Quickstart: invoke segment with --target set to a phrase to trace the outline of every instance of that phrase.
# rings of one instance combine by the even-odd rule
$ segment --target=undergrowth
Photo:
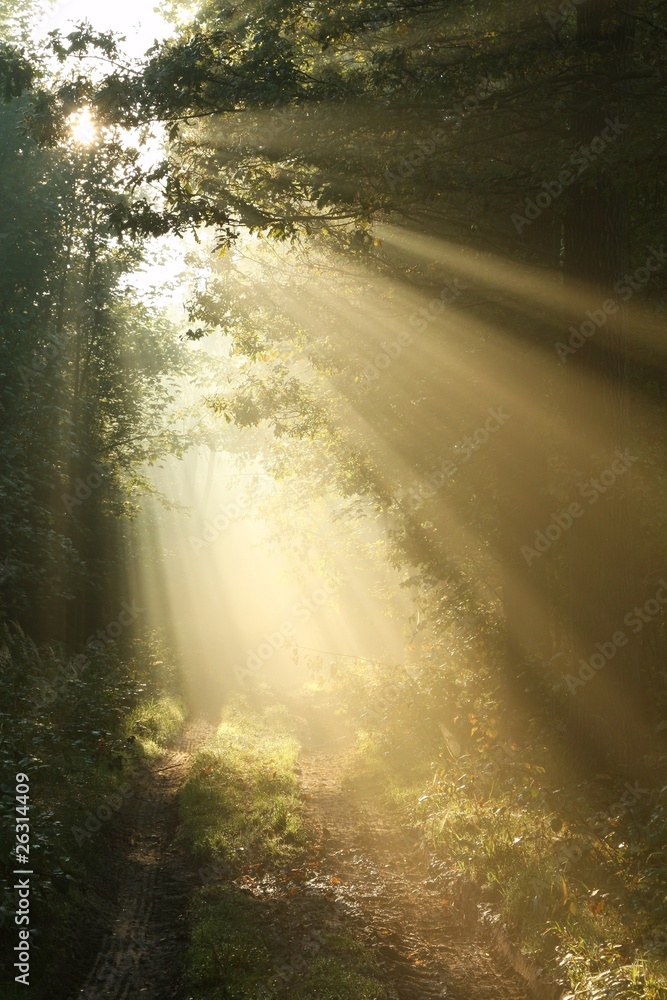
[[[195,759],[182,798],[182,829],[191,850],[202,866],[205,884],[195,892],[190,913],[191,934],[187,962],[187,995],[204,1000],[395,1000],[394,993],[383,984],[380,973],[370,953],[350,936],[309,927],[310,937],[295,959],[291,959],[286,947],[301,919],[291,892],[253,893],[249,887],[259,879],[268,879],[280,886],[279,873],[301,863],[308,847],[295,768],[300,747],[290,728],[287,711],[281,706],[254,712],[241,699],[227,707],[215,738]],[[274,907],[287,907],[277,916]]]
[[[165,748],[182,728],[185,720],[186,710],[182,699],[171,694],[163,693],[142,701],[132,710],[124,726],[124,731],[131,742],[135,740],[145,758],[152,759],[163,753]]]
[[[0,759],[3,777],[0,802],[0,851],[8,866],[14,866],[16,805],[14,776],[21,771],[29,776],[30,865],[35,874],[31,884],[30,913],[31,986],[35,995],[54,997],[57,985],[51,978],[62,957],[62,940],[80,939],[81,921],[90,925],[90,879],[103,866],[115,826],[133,795],[133,773],[141,758],[154,752],[169,739],[183,719],[183,710],[175,695],[176,677],[164,664],[157,637],[91,647],[79,656],[70,656],[58,647],[38,648],[15,626],[4,624],[0,641],[2,705],[0,712]],[[17,941],[15,880],[7,871],[0,886],[0,945],[5,998],[21,997],[26,987],[16,983],[11,957]]]
[[[667,780],[650,789],[601,773],[586,781],[567,780],[568,766],[544,738],[549,728],[542,719],[527,724],[523,741],[515,742],[500,720],[497,703],[471,697],[470,685],[443,682],[440,664],[436,691],[427,676],[404,672],[392,683],[363,664],[340,670],[332,689],[337,705],[343,704],[358,724],[357,755],[348,778],[395,808],[404,822],[420,832],[423,844],[445,863],[450,878],[488,919],[500,921],[512,939],[576,1000],[667,1000]],[[667,758],[658,756],[650,763],[657,774],[667,774]],[[365,704],[377,708],[373,714],[359,708]]]

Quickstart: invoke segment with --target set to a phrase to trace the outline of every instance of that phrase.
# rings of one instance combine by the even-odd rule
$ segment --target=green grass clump
[[[181,700],[170,695],[162,694],[138,705],[129,716],[125,727],[128,736],[134,739],[142,751],[144,756],[150,759],[160,755],[169,743],[183,727],[186,715],[185,709]]]
[[[390,1000],[393,993],[378,977],[379,970],[365,948],[344,934],[327,937],[325,942],[326,954],[315,958],[311,963],[283,994],[286,999],[297,1000]]]
[[[192,933],[188,957],[188,988],[200,1000],[252,1000],[263,995],[262,990],[265,984],[271,981],[275,964],[267,944],[256,902],[248,894],[232,887],[215,887],[198,893],[191,910]]]
[[[212,743],[196,755],[182,798],[182,811],[184,831],[197,856],[229,860],[240,852],[266,859],[288,858],[296,854],[306,841],[301,819],[298,784],[294,769],[300,746],[286,726],[284,713],[271,709],[258,716],[252,715],[240,702],[228,709]]]
[[[196,857],[214,870],[218,861],[230,872],[251,860],[254,871],[266,873],[302,861],[307,838],[301,815],[300,796],[295,768],[300,748],[290,728],[286,710],[279,706],[255,713],[241,700],[227,708],[214,740],[194,758],[190,777],[182,794],[182,831]],[[302,918],[301,910],[290,919],[288,894],[281,902],[289,911],[278,918],[272,910],[278,897],[251,894],[230,882],[219,880],[197,890],[190,908],[191,933],[186,965],[187,994],[204,1000],[395,1000],[395,994],[382,984],[376,965],[365,949],[346,936],[319,934],[319,944],[288,964],[284,938]]]
[[[665,1000],[667,993],[664,964],[651,959],[641,958],[629,962],[623,960],[621,945],[600,941],[595,948],[587,937],[572,934],[564,929],[559,947],[560,963],[574,991],[564,1000]]]
[[[303,956],[297,968],[287,965],[281,955],[281,932],[267,922],[266,904],[234,886],[219,885],[199,891],[191,910],[192,932],[188,960],[187,984],[189,992],[201,1000],[352,1000],[395,1000],[395,995],[381,980],[377,966],[364,947],[345,935],[322,935],[321,953]]]

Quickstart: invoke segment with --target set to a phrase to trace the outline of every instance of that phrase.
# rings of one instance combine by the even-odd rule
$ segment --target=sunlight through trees
[[[651,0],[558,2],[320,2],[149,0],[94,9],[87,2],[0,1],[0,351],[1,453],[0,584],[4,852],[16,865],[14,775],[31,773],[37,858],[44,862],[29,961],[42,996],[162,996],[175,966],[153,957],[159,930],[145,918],[143,960],[125,941],[114,961],[99,950],[135,904],[127,846],[98,815],[127,787],[148,797],[162,852],[172,842],[198,866],[181,937],[169,930],[184,996],[383,998],[407,995],[406,962],[425,996],[490,990],[465,913],[524,954],[522,973],[562,998],[662,998],[667,990],[665,939],[667,556],[665,493],[665,11]],[[107,850],[117,873],[107,914],[100,903],[70,979],[54,987],[58,938],[82,924],[87,904],[81,885]],[[406,885],[414,883],[417,903],[451,911],[445,939],[408,912]],[[0,909],[0,940],[9,975],[14,929],[10,879]],[[282,930],[295,916],[319,929],[297,956]],[[135,798],[127,814],[146,869],[151,852]],[[524,996],[526,987],[503,971],[495,988],[500,1000]],[[367,901],[391,891],[400,902],[393,920]],[[450,948],[458,916],[471,983]],[[336,939],[327,899],[350,908]],[[140,889],[158,910],[154,880]],[[238,929],[220,930],[237,913]]]

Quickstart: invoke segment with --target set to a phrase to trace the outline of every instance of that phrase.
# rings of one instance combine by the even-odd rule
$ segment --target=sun
[[[69,127],[70,135],[73,141],[83,146],[90,146],[94,141],[97,136],[97,127],[91,111],[89,107],[84,107],[79,111],[72,114],[69,119]]]

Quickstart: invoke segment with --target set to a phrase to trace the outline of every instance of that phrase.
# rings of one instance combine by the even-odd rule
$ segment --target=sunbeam
[[[0,0],[0,407],[0,696],[1,819],[6,871],[0,878],[0,971],[7,1000],[32,987],[35,997],[335,1000],[460,997],[662,1000],[667,996],[665,841],[667,837],[667,553],[665,149],[667,8],[648,0],[563,3],[294,3],[148,0],[94,6],[81,0]]]

